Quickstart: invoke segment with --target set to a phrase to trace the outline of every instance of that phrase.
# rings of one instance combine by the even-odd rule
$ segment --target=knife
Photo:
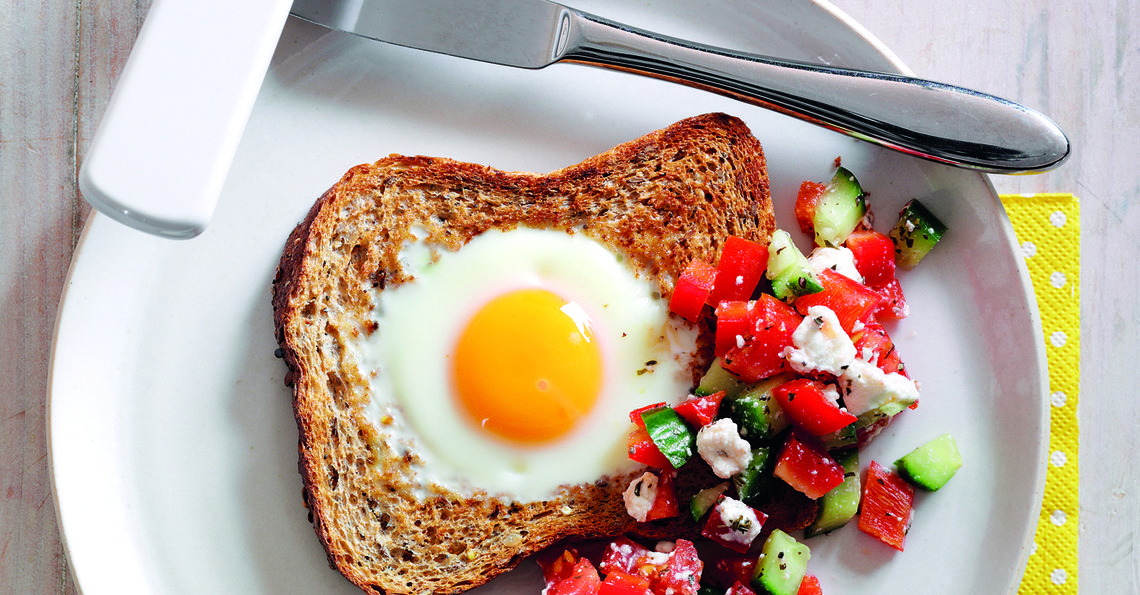
[[[821,66],[750,54],[695,43],[639,29],[545,0],[294,0],[291,14],[319,25],[387,43],[507,66],[536,69],[563,62],[612,68],[693,86],[788,114],[835,131],[933,161],[989,173],[1040,173],[1059,166],[1070,153],[1070,143],[1060,127],[1046,116],[1025,106],[977,91],[896,74]]]

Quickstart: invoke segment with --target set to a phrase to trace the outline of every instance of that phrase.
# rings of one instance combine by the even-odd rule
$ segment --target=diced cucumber
[[[819,437],[821,444],[829,450],[836,449],[842,449],[856,445],[858,441],[855,424],[851,424],[831,433]]]
[[[760,382],[728,401],[728,415],[737,426],[739,433],[755,447],[760,445],[763,441],[781,431],[788,426],[789,420],[772,395],[772,389],[790,380],[789,376],[781,374]]]
[[[901,458],[895,463],[901,477],[916,486],[929,491],[937,491],[949,481],[963,464],[956,442],[950,434],[943,434]]]
[[[813,214],[813,224],[816,246],[840,247],[864,217],[867,211],[866,195],[853,174],[843,167],[839,167],[820,197]]]
[[[844,469],[844,481],[819,499],[819,512],[815,521],[805,529],[805,537],[811,537],[830,532],[847,524],[858,511],[861,497],[861,484],[859,472],[858,449],[851,449],[836,455],[836,460]]]
[[[721,366],[721,358],[716,358],[700,381],[694,393],[700,396],[710,395],[723,390],[726,398],[734,397],[744,390],[748,385],[734,376]]]
[[[771,451],[769,447],[765,446],[753,449],[751,459],[745,470],[733,477],[733,482],[740,500],[750,506],[756,507],[763,503],[764,499],[770,494],[775,478],[772,472],[776,458],[771,456]]]
[[[777,229],[772,234],[769,245],[769,258],[766,274],[772,285],[774,295],[781,300],[790,301],[798,296],[821,292],[823,288],[812,269],[809,261],[793,242],[789,233],[783,230]]]
[[[729,482],[724,482],[715,486],[700,491],[690,500],[689,509],[691,517],[694,522],[699,522],[710,509],[714,506],[718,499],[722,496],[729,486]]]
[[[946,226],[917,199],[912,199],[901,209],[898,221],[889,234],[895,245],[896,265],[907,270],[913,269],[931,250],[947,230]]]
[[[759,592],[774,595],[796,595],[806,573],[806,566],[810,556],[810,548],[779,529],[775,529],[766,541],[756,564],[751,584]]]
[[[667,406],[642,412],[641,416],[647,431],[652,441],[675,469],[679,468],[685,464],[696,450],[696,433],[677,412]]]
[[[912,400],[891,400],[875,408],[865,412],[859,415],[853,425],[856,430],[866,427],[883,419],[899,414],[915,402]]]

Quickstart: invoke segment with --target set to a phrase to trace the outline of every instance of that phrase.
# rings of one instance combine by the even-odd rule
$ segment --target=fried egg
[[[648,403],[681,401],[691,388],[690,363],[696,349],[697,329],[670,314],[654,280],[641,277],[624,257],[582,234],[556,230],[519,229],[486,231],[455,251],[433,251],[421,238],[404,246],[400,262],[413,281],[373,293],[373,332],[356,339],[349,349],[370,383],[365,416],[385,439],[414,454],[416,482],[424,491],[439,488],[468,495],[480,492],[517,501],[537,501],[553,497],[561,486],[581,484],[638,468],[627,456],[630,411]]]

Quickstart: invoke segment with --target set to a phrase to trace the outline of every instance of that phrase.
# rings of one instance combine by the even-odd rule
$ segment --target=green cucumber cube
[[[772,285],[774,295],[779,299],[790,302],[796,297],[821,292],[823,288],[812,269],[809,261],[794,243],[788,231],[778,229],[773,232],[769,244],[769,257],[766,274]]]
[[[901,458],[895,463],[901,477],[916,486],[932,492],[940,489],[954,476],[963,463],[956,442],[950,434],[943,434]]]
[[[749,386],[734,376],[721,365],[721,358],[716,358],[713,362],[700,381],[694,393],[700,396],[712,395],[723,390],[726,398],[732,398]]]
[[[699,491],[691,500],[689,508],[691,517],[694,522],[699,522],[725,492],[729,486],[729,482],[724,482],[715,486]]]
[[[807,562],[810,558],[810,547],[800,543],[780,529],[775,529],[766,541],[756,564],[751,585],[759,592],[774,595],[796,595],[806,572]]]
[[[898,221],[889,234],[895,246],[896,265],[906,270],[913,269],[941,239],[948,227],[943,223],[920,202],[916,199],[911,199],[901,210]]]
[[[835,247],[841,246],[867,213],[866,195],[853,174],[843,167],[839,167],[820,197],[815,209],[812,220],[815,245]]]
[[[805,537],[811,537],[833,531],[847,524],[859,510],[862,488],[859,470],[859,458],[857,449],[851,449],[835,456],[836,460],[844,469],[844,481],[819,499],[819,512],[815,521],[805,529]]]

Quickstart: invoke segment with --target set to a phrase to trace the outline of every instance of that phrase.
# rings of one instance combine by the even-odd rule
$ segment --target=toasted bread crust
[[[428,230],[427,243],[454,251],[484,231],[521,226],[558,229],[584,234],[628,257],[644,277],[655,279],[662,294],[669,295],[684,266],[694,257],[713,262],[729,234],[765,241],[775,227],[762,148],[743,123],[722,113],[688,119],[561,170],[547,174],[512,173],[440,158],[393,156],[353,168],[320,198],[287,240],[274,284],[273,302],[276,331],[293,389],[305,499],[318,536],[333,566],[357,586],[374,593],[457,593],[479,585],[514,566],[525,557],[560,539],[633,533],[656,538],[676,537],[686,529],[684,523],[637,524],[626,514],[621,496],[630,477],[604,477],[591,484],[566,487],[548,502],[518,504],[480,494],[462,496],[442,490],[427,498],[414,495],[409,478],[416,457],[382,441],[360,410],[369,397],[361,371],[339,357],[351,337],[368,332],[369,289],[384,290],[412,280],[396,259],[401,245],[411,239],[412,225]],[[711,332],[707,322],[701,325],[701,351],[692,368],[694,382],[711,358]],[[682,497],[697,490],[695,484],[678,486]]]

